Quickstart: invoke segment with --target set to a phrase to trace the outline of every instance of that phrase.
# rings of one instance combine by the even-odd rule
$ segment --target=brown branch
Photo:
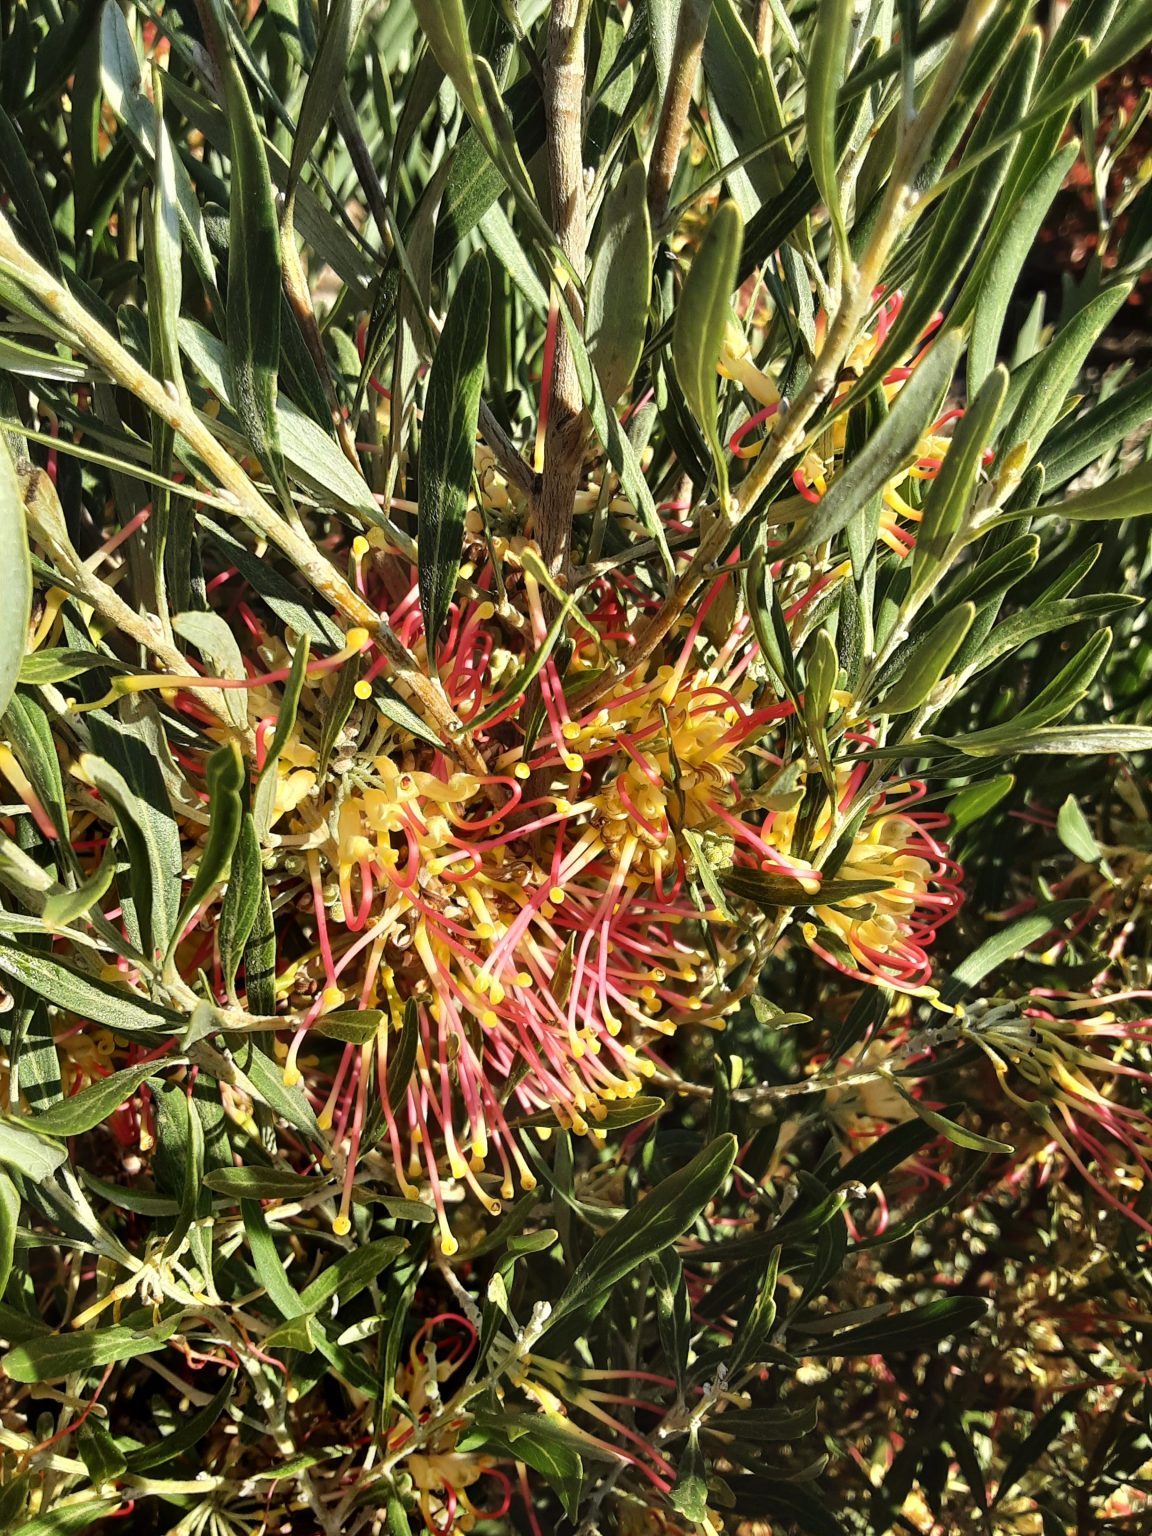
[[[583,276],[587,242],[587,213],[582,150],[583,132],[584,30],[587,8],[586,0],[552,0],[545,71],[549,170],[553,224],[561,250],[575,272]],[[566,325],[558,320],[545,440],[543,476],[536,517],[537,532],[546,569],[563,585],[567,584],[574,502],[583,466],[587,421],[574,357]],[[574,283],[569,282],[561,299],[579,325],[583,323],[583,303]]]
[[[647,197],[653,225],[659,227],[667,216],[669,196],[676,172],[698,74],[711,8],[711,0],[684,0],[680,10],[670,72],[648,174]]]

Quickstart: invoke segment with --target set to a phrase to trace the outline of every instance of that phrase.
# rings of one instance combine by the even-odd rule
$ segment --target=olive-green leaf
[[[422,34],[438,64],[455,88],[465,111],[485,140],[491,145],[494,136],[481,90],[470,39],[467,18],[462,0],[412,0]]]
[[[223,979],[230,996],[234,987],[236,975],[259,913],[264,885],[264,878],[259,843],[252,814],[244,813],[230,868],[227,887],[221,904],[218,931],[218,941]]]
[[[607,406],[613,407],[632,382],[642,354],[650,304],[652,265],[652,240],[646,193],[646,172],[642,161],[636,159],[628,166],[602,206],[587,290],[585,325],[589,355],[599,377]]]
[[[68,1137],[82,1134],[101,1124],[132,1096],[147,1079],[157,1074],[162,1063],[148,1062],[118,1071],[96,1081],[76,1094],[60,1101],[41,1112],[28,1117],[27,1124],[37,1132],[55,1137]]]
[[[306,1314],[315,1313],[334,1297],[344,1306],[375,1279],[388,1264],[407,1248],[407,1240],[399,1237],[386,1237],[369,1243],[345,1253],[324,1268],[318,1277],[300,1293],[301,1311]]]
[[[66,1159],[67,1154],[65,1150],[38,1136],[24,1123],[0,1119],[0,1163],[5,1163],[27,1178],[40,1182],[47,1180]]]
[[[1019,468],[1032,461],[1041,450],[1045,439],[1061,412],[1089,353],[1129,293],[1131,284],[1114,283],[1092,299],[1071,317],[1031,364],[1027,364],[1013,376],[1011,394],[1016,399],[1013,414],[1003,432],[1001,462],[1005,453],[1028,445]]]
[[[14,692],[26,651],[32,598],[32,572],[23,501],[20,486],[6,444],[0,448],[0,568],[4,573],[4,599],[0,607],[0,715],[6,710]]]
[[[100,1524],[103,1518],[122,1505],[122,1500],[118,1497],[86,1499],[76,1503],[61,1505],[37,1515],[9,1531],[9,1536],[85,1536]]]
[[[727,488],[727,464],[719,434],[717,366],[729,321],[731,296],[737,282],[743,233],[743,221],[737,205],[731,200],[719,204],[703,241],[693,259],[676,307],[672,341],[673,364],[684,396],[710,446],[724,495]]]
[[[1026,190],[957,301],[957,310],[961,315],[972,309],[972,327],[967,364],[968,387],[972,394],[979,390],[995,365],[1007,311],[1022,268],[1047,213],[1080,149],[1076,140],[1057,151]]]
[[[202,903],[229,874],[245,813],[242,795],[246,774],[244,760],[236,743],[228,742],[217,750],[208,761],[206,772],[209,792],[209,831],[200,855],[199,863],[173,937],[173,944]]]
[[[485,253],[476,252],[465,267],[452,298],[430,371],[425,404],[419,466],[418,569],[420,597],[430,657],[454,595],[462,554],[466,508],[474,470],[476,432],[487,344],[491,293],[490,271]]]
[[[1116,477],[1101,485],[1068,498],[1063,502],[1041,507],[1035,511],[1037,516],[1055,515],[1075,521],[1102,521],[1152,515],[1152,462]]]
[[[228,283],[226,305],[228,355],[236,409],[251,447],[283,496],[285,490],[276,406],[281,344],[281,310],[279,299],[281,252],[277,211],[262,133],[243,77],[232,50],[220,0],[212,0],[200,13],[214,35],[216,61],[221,74],[230,142]]]
[[[310,641],[308,635],[302,635],[293,656],[289,675],[280,698],[276,724],[266,748],[266,757],[256,785],[253,811],[257,841],[262,845],[273,819],[278,778],[277,769],[278,761],[294,730],[310,654]]]
[[[134,1035],[163,1035],[185,1026],[188,1021],[181,1014],[157,1004],[124,986],[116,986],[85,974],[58,957],[18,946],[0,935],[0,971],[22,982],[37,995],[83,1020],[103,1025],[119,1033]]]
[[[890,888],[890,882],[882,880],[823,879],[816,885],[817,877],[814,873],[811,883],[793,877],[752,869],[732,868],[720,875],[720,883],[731,895],[754,903],[769,911],[782,907],[804,907],[829,906],[856,897],[864,897]]]
[[[809,160],[818,189],[828,211],[838,243],[845,248],[847,243],[838,173],[838,158],[836,142],[836,111],[839,93],[844,81],[854,7],[852,0],[819,0],[807,61],[805,121]]]
[[[204,1175],[203,1184],[216,1192],[240,1200],[288,1199],[293,1200],[314,1193],[323,1186],[323,1180],[316,1177],[296,1173],[289,1169],[255,1166],[214,1168]]]
[[[942,1298],[924,1305],[910,1308],[879,1321],[862,1324],[806,1348],[808,1354],[839,1356],[900,1353],[911,1350],[920,1351],[969,1328],[987,1316],[991,1304],[982,1297],[958,1296]]]
[[[177,1325],[173,1320],[155,1329],[139,1331],[122,1326],[44,1337],[25,1342],[8,1351],[2,1358],[3,1368],[12,1380],[27,1383],[56,1380],[71,1374],[162,1350]]]
[[[75,889],[58,891],[49,896],[45,902],[42,914],[44,923],[62,929],[87,912],[104,897],[115,878],[118,859],[114,832],[101,862],[91,876],[81,882]]]
[[[120,771],[109,762],[93,754],[83,754],[78,763],[80,775],[95,788],[114,811],[127,855],[127,878],[134,901],[143,944],[148,955],[168,944],[176,928],[182,862],[179,829],[167,805],[158,805],[138,794]]]
[[[738,1147],[736,1136],[726,1134],[715,1139],[682,1168],[661,1182],[593,1245],[581,1261],[548,1320],[548,1328],[591,1304],[643,1261],[681,1236],[722,1188],[733,1165]]]
[[[838,474],[811,514],[785,544],[773,552],[776,558],[818,545],[841,531],[860,510],[910,463],[924,430],[933,421],[952,379],[963,340],[959,331],[951,330],[942,334],[920,359],[882,423],[847,468]]]
[[[994,435],[1008,385],[1008,371],[1001,366],[992,370],[958,424],[938,475],[930,482],[912,555],[910,595],[918,596],[927,591],[950,556],[954,541],[961,533],[972,504],[984,451]]]
[[[317,1034],[346,1043],[361,1045],[367,1044],[375,1040],[386,1018],[385,1014],[379,1009],[368,1008],[360,1010],[335,1010],[316,1019],[311,1028]]]
[[[333,0],[325,15],[320,40],[308,77],[293,139],[286,196],[290,199],[308,158],[325,128],[332,119],[336,103],[367,6],[366,0]]]
[[[881,703],[882,712],[893,716],[917,710],[927,702],[932,692],[946,672],[972,625],[976,611],[975,603],[966,602],[949,611],[931,630],[910,656],[900,676],[888,690]]]
[[[21,1199],[13,1181],[4,1173],[0,1172],[0,1298],[4,1294],[13,1265],[15,1246],[15,1237],[21,1210]]]

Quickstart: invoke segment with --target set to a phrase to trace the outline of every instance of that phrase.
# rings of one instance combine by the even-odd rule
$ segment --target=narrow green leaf
[[[126,986],[115,986],[86,975],[56,956],[20,948],[0,934],[0,971],[22,982],[39,996],[80,1018],[124,1034],[157,1036],[171,1033],[187,1024],[186,1018],[133,992]]]
[[[1011,1454],[1001,1476],[992,1502],[994,1506],[1000,1503],[1038,1463],[1063,1430],[1068,1416],[1079,1407],[1087,1392],[1086,1387],[1063,1393],[1048,1410],[1037,1418],[1031,1430]]]
[[[957,314],[973,313],[967,368],[968,390],[975,396],[995,366],[1008,307],[1026,258],[1033,248],[1039,230],[1078,153],[1080,145],[1075,140],[1056,152],[1013,208],[1010,217],[957,300]]]
[[[225,620],[216,613],[192,611],[172,615],[172,626],[175,633],[195,646],[210,669],[211,674],[235,681],[243,681],[247,676],[238,642]],[[247,691],[240,688],[223,691],[225,706],[234,725],[242,731],[247,725]]]
[[[42,1112],[31,1115],[28,1120],[29,1127],[41,1134],[63,1138],[80,1135],[101,1124],[132,1096],[147,1079],[158,1074],[163,1063],[149,1062],[124,1069],[97,1080],[76,1094],[62,1100]]]
[[[958,424],[938,475],[930,482],[912,555],[910,595],[913,599],[928,591],[953,550],[953,543],[962,532],[971,508],[985,449],[993,439],[1008,385],[1008,371],[1000,366],[990,374]]]
[[[944,1002],[953,1003],[1000,966],[1019,957],[1025,950],[1058,927],[1066,914],[1079,909],[1079,903],[1071,902],[1048,906],[1018,919],[989,937],[960,964],[940,990]]]
[[[947,744],[970,756],[995,755],[1006,752],[1028,750],[1026,744],[1035,732],[1062,719],[1083,699],[1111,647],[1112,631],[1105,628],[1092,637],[1045,688],[1007,723],[961,737],[944,739]]]
[[[109,1514],[122,1505],[121,1497],[116,1496],[108,1498],[87,1499],[71,1504],[59,1505],[53,1509],[37,1515],[9,1531],[11,1536],[86,1536]]]
[[[786,123],[770,64],[748,30],[734,0],[712,0],[703,56],[703,68],[711,99],[730,136],[735,153],[753,157],[743,169],[762,206],[777,198],[794,171],[786,137],[781,133]]]
[[[0,185],[9,196],[30,248],[39,261],[58,278],[64,276],[56,235],[37,176],[30,162],[21,136],[8,114],[0,108]]]
[[[1152,513],[1152,463],[1145,463],[1136,469],[1115,477],[1104,484],[1073,496],[1062,502],[1038,508],[1035,516],[1055,515],[1073,521],[1097,521],[1141,517]]]
[[[314,1022],[312,1029],[322,1036],[351,1044],[364,1045],[374,1041],[385,1024],[386,1016],[380,1009],[366,1008],[334,1011],[323,1015]]]
[[[230,996],[234,988],[236,975],[259,913],[264,886],[264,877],[259,844],[252,815],[245,812],[233,855],[226,890],[221,904],[218,931],[218,941],[223,979]]]
[[[1046,491],[1057,489],[1090,465],[1101,459],[1152,418],[1152,372],[1137,375],[1086,412],[1061,421],[1059,427],[1048,436],[1043,452]]]
[[[586,294],[585,327],[589,355],[599,377],[607,406],[613,407],[631,384],[641,358],[648,319],[652,269],[652,239],[646,196],[646,172],[642,161],[634,160],[626,169],[602,205]]]
[[[854,7],[851,0],[819,0],[806,66],[805,123],[809,159],[818,189],[830,216],[837,241],[844,251],[848,247],[838,173],[839,161],[836,138],[836,112],[839,94],[844,83]]]
[[[870,499],[910,464],[923,432],[935,417],[953,377],[963,341],[959,331],[948,330],[926,352],[897,397],[887,417],[850,465],[835,477],[825,495],[797,531],[773,554],[776,559],[803,549],[812,548],[839,533]]]
[[[730,894],[754,903],[769,911],[782,907],[830,906],[850,898],[874,894],[889,888],[889,882],[881,880],[863,880],[819,879],[814,873],[812,882],[752,869],[733,868],[720,875],[720,883]]]
[[[366,0],[333,0],[324,17],[319,44],[309,72],[293,138],[286,197],[291,200],[298,180],[320,136],[333,117],[337,100],[367,7]]]
[[[969,786],[950,801],[947,808],[951,821],[951,831],[953,836],[978,822],[991,813],[1015,787],[1015,776],[1011,774],[1001,774],[987,781]]]
[[[145,800],[130,787],[123,774],[106,761],[89,753],[79,759],[78,772],[113,807],[128,856],[128,877],[145,950],[150,955],[167,944],[175,929],[182,863],[178,828],[167,807],[158,807]]]
[[[711,1142],[684,1167],[660,1183],[591,1247],[579,1265],[549,1318],[548,1327],[590,1305],[653,1253],[668,1246],[684,1233],[723,1186],[732,1167],[738,1146],[736,1136],[724,1135]]]
[[[113,832],[101,862],[96,871],[73,890],[61,890],[49,896],[44,905],[42,916],[47,925],[63,929],[85,914],[102,899],[109,889],[116,875],[118,856],[116,852],[115,834]]]
[[[416,1062],[420,1042],[418,1004],[411,998],[405,1002],[403,1025],[394,1049],[390,1053],[387,1069],[387,1090],[390,1105],[394,1114],[398,1113],[404,1104]]]
[[[1083,812],[1074,795],[1070,794],[1063,803],[1057,817],[1057,833],[1063,843],[1077,858],[1093,864],[1098,863],[1102,856],[1100,847]]]
[[[275,728],[266,748],[265,762],[258,778],[254,798],[254,818],[257,843],[263,844],[272,822],[278,781],[277,764],[294,730],[310,654],[310,643],[308,635],[302,635],[293,656],[289,675],[281,694]]]
[[[1013,376],[1012,394],[1016,401],[1012,416],[1004,430],[999,462],[1003,463],[1007,454],[1026,447],[1018,466],[1021,470],[1040,453],[1048,433],[1060,414],[1090,351],[1130,292],[1130,284],[1114,283],[1092,299],[1073,315],[1031,364]]]
[[[302,1309],[299,1295],[287,1277],[276,1248],[275,1240],[259,1201],[244,1199],[240,1205],[248,1244],[257,1278],[267,1294],[268,1299],[285,1320],[292,1320],[298,1317]]]
[[[245,814],[242,792],[246,778],[245,764],[237,743],[230,741],[214,752],[207,765],[206,774],[208,784],[210,821],[208,834],[201,851],[198,866],[173,936],[173,944],[207,897],[228,877]]]
[[[474,468],[477,424],[486,353],[491,293],[490,271],[484,252],[477,252],[465,267],[453,296],[430,371],[425,406],[419,465],[418,559],[420,597],[430,657],[453,598],[462,554],[465,514]]]
[[[16,1232],[21,1212],[21,1198],[13,1182],[6,1173],[0,1172],[0,1298],[2,1298],[13,1268]]]
[[[407,1248],[407,1240],[400,1237],[386,1237],[369,1243],[345,1253],[324,1268],[320,1275],[300,1293],[301,1312],[316,1313],[335,1297],[344,1306],[376,1279],[388,1264]]]
[[[286,1169],[257,1166],[215,1168],[206,1173],[203,1182],[211,1190],[238,1200],[269,1200],[273,1199],[296,1200],[315,1193],[325,1182],[314,1176],[298,1174]]]
[[[127,1461],[131,1472],[138,1476],[198,1448],[203,1439],[219,1420],[235,1389],[234,1377],[228,1376],[221,1387],[209,1402],[173,1427],[158,1441],[139,1450],[130,1452]]]
[[[494,136],[481,90],[470,39],[467,19],[462,0],[411,0],[419,21],[420,31],[440,67],[451,81],[467,114],[487,141],[492,144]]]
[[[314,1143],[322,1144],[324,1140],[314,1113],[300,1084],[285,1085],[283,1067],[263,1051],[255,1041],[249,1041],[246,1048],[233,1048],[235,1063],[244,1074],[258,1098],[286,1121],[307,1135]],[[251,983],[248,996],[251,1001]]]
[[[230,42],[231,34],[221,0],[212,0],[199,11],[212,36],[215,59],[222,81],[230,144],[228,284],[226,306],[228,355],[236,408],[251,448],[282,495],[286,495],[276,405],[281,346],[281,310],[278,293],[281,268],[279,223],[263,136]],[[270,303],[269,284],[276,289]]]
[[[85,1371],[162,1350],[176,1327],[177,1320],[173,1319],[155,1329],[141,1331],[119,1326],[61,1335],[52,1335],[23,1343],[8,1351],[3,1357],[3,1368],[13,1381],[33,1383],[56,1380],[80,1371]]]
[[[1015,1150],[1011,1145],[972,1131],[926,1105],[905,1088],[895,1077],[889,1076],[887,1080],[919,1118],[933,1130],[944,1136],[955,1145],[966,1149],[993,1154],[1011,1154]]]
[[[990,1303],[980,1296],[944,1297],[929,1303],[904,1310],[881,1321],[854,1327],[808,1348],[809,1354],[842,1356],[876,1354],[886,1355],[926,1349],[973,1326],[988,1315]]]
[[[880,707],[884,713],[893,716],[917,710],[927,702],[957,653],[975,618],[976,607],[969,601],[949,610],[942,619],[934,625],[908,659],[898,678],[883,697]]]
[[[103,1421],[95,1416],[89,1416],[80,1426],[77,1432],[76,1447],[87,1469],[94,1486],[100,1488],[122,1476],[126,1470],[126,1459]]]
[[[729,321],[731,296],[736,285],[744,224],[735,202],[725,201],[718,206],[703,240],[692,261],[675,312],[672,342],[672,354],[676,375],[688,403],[711,448],[723,498],[727,493],[727,462],[719,435],[717,366]]]
[[[0,608],[0,716],[7,710],[18,680],[27,645],[32,599],[32,573],[22,493],[7,446],[0,447],[0,567],[5,573],[4,601]]]
[[[0,1119],[0,1163],[6,1164],[37,1183],[46,1181],[67,1158],[67,1152],[35,1134],[26,1123]]]

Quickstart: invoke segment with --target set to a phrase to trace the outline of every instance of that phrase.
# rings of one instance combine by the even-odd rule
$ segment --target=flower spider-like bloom
[[[1151,1234],[1152,1223],[1115,1193],[1117,1186],[1139,1193],[1152,1176],[1152,1129],[1145,1103],[1152,1080],[1152,1072],[1125,1058],[1152,1045],[1152,1019],[1121,1020],[1110,1006],[1116,998],[1081,998],[1061,1002],[1037,996],[1022,1008],[995,1008],[965,1032],[989,1057],[1005,1094],[1042,1128],[1062,1154],[1102,1199]],[[1121,1093],[1127,1084],[1141,1096],[1138,1104],[1125,1103]],[[1027,1086],[1028,1094],[1017,1091],[1017,1082]]]
[[[507,1513],[511,1500],[511,1484],[492,1455],[461,1450],[459,1444],[467,1428],[467,1415],[436,1422],[441,1405],[441,1385],[451,1377],[476,1346],[476,1330],[465,1317],[455,1314],[443,1314],[424,1322],[397,1374],[395,1393],[407,1406],[408,1414],[387,1435],[384,1448],[403,1477],[410,1481],[410,1491],[428,1532],[435,1536],[467,1536],[479,1521],[499,1518]],[[474,1496],[482,1478],[495,1481],[501,1494],[496,1508],[478,1507]],[[434,1346],[433,1332],[448,1323],[464,1338],[450,1338],[441,1355]]]
[[[841,896],[829,904],[812,903],[813,920],[801,926],[808,946],[857,980],[879,982],[906,992],[927,986],[932,968],[928,952],[939,928],[952,917],[961,905],[960,870],[936,835],[948,823],[945,815],[913,809],[924,793],[923,784],[911,784],[900,799],[898,790],[885,792],[872,804],[835,876],[836,882],[868,882],[874,888]],[[802,873],[815,874],[813,866],[790,853],[796,833],[797,807],[778,813],[766,835],[789,854]],[[863,766],[843,772],[840,811],[850,806],[864,776]],[[831,807],[827,802],[814,830],[813,845],[819,846],[832,826]]]

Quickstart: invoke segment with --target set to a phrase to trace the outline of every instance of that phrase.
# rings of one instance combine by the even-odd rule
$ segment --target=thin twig
[[[553,224],[561,250],[577,274],[584,275],[587,239],[587,212],[583,162],[584,25],[587,11],[586,0],[553,0],[548,36],[545,101],[548,125],[548,154]],[[545,440],[543,475],[536,520],[539,540],[546,570],[563,586],[567,580],[575,497],[583,466],[587,419],[574,357],[566,325],[558,320]],[[576,322],[583,325],[583,306],[575,285],[569,282],[561,299]]]
[[[193,407],[155,378],[78,302],[58,279],[23,249],[6,218],[0,214],[0,265],[75,337],[79,349],[183,438],[218,482],[235,500],[237,514],[289,558],[307,582],[351,624],[373,633],[398,682],[445,743],[470,769],[482,771],[483,763],[441,688],[433,682],[383,618],[363,599],[307,537],[294,529],[264,498],[238,462],[222,448]]]
[[[685,0],[680,9],[670,71],[647,180],[647,198],[653,225],[660,226],[666,217],[669,197],[679,161],[691,104],[695,91],[711,7],[711,0]]]

